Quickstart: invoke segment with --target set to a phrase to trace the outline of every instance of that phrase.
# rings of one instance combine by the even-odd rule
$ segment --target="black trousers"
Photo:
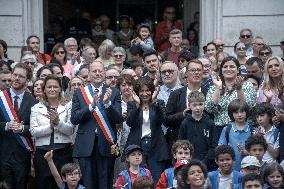
[[[97,138],[96,136],[92,155],[89,157],[83,157],[77,158],[80,166],[81,174],[82,172],[83,185],[88,189],[96,188],[97,189],[112,189],[113,187],[113,174],[115,159],[114,157],[106,157],[101,155],[99,151]]]
[[[9,160],[1,163],[1,171],[4,181],[6,182],[10,189],[26,189],[27,187],[27,183],[29,174],[31,169],[31,165],[30,158],[24,158],[27,160],[21,161],[17,160],[20,158],[16,158],[13,153]]]
[[[56,183],[51,173],[47,162],[44,158],[45,153],[49,151],[41,149],[36,149],[35,156],[35,172],[36,188],[39,189],[54,189],[58,188]],[[60,173],[62,166],[67,163],[71,163],[73,162],[72,155],[72,150],[71,146],[61,149],[53,150],[53,160],[58,171]]]

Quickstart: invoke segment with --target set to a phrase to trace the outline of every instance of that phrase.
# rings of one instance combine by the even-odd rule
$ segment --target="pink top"
[[[273,95],[270,103],[275,106],[282,104],[281,100],[278,97],[278,90],[272,89],[273,93]],[[264,89],[263,84],[259,89],[257,93],[257,102],[259,103],[268,101],[267,100],[267,99],[263,92]]]
[[[68,63],[64,65],[63,64],[64,74],[62,75],[69,77],[67,78],[71,79],[73,70],[73,65]]]

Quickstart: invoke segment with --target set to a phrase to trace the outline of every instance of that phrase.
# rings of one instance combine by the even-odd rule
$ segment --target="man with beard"
[[[181,123],[185,117],[185,113],[189,110],[188,107],[188,100],[187,98],[189,94],[193,91],[198,91],[203,92],[204,96],[205,94],[206,96],[205,91],[201,85],[201,84],[203,80],[203,65],[201,61],[196,59],[190,60],[186,68],[187,84],[187,86],[181,88],[176,90],[171,93],[166,106],[166,114],[165,125],[168,126],[170,131],[169,136],[169,141],[170,147],[173,142],[177,140],[178,133],[179,131],[179,127]]]
[[[19,63],[13,68],[11,80],[11,88],[7,88],[6,90],[0,92],[0,136],[1,134],[0,143],[0,169],[6,183],[8,184],[9,188],[21,189],[25,189],[27,185],[28,176],[30,172],[31,164],[31,152],[32,148],[30,134],[29,130],[30,126],[30,119],[31,107],[37,102],[31,95],[31,94],[25,91],[27,83],[31,80],[32,76],[31,69],[25,64]]]
[[[156,51],[154,50],[147,50],[149,51],[145,51],[143,55],[143,59],[144,67],[145,67],[147,72],[146,73],[144,76],[144,77],[148,77],[152,79],[154,82],[155,86],[157,86],[160,80],[159,67],[160,62]]]
[[[26,41],[27,45],[33,49],[33,54],[35,54],[37,56],[38,62],[44,65],[45,65],[50,62],[51,58],[48,54],[41,53],[40,50],[40,41],[39,37],[35,35],[32,35],[28,37]]]

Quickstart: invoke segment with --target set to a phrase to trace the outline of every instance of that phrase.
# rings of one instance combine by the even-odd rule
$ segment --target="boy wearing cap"
[[[167,169],[162,173],[158,182],[156,186],[156,189],[163,189],[167,188],[176,187],[178,183],[178,176],[175,176],[178,174],[174,174],[179,170],[175,170],[179,167],[181,161],[182,162],[183,160],[188,161],[190,161],[192,157],[192,155],[194,151],[193,145],[187,140],[178,140],[173,144],[172,149],[172,153],[173,157],[176,162],[174,166]]]
[[[143,151],[142,148],[137,145],[130,145],[125,149],[126,159],[126,160],[129,164],[129,169],[127,170],[122,171],[119,175],[114,185],[114,188],[116,189],[120,189],[124,188],[131,189],[132,185],[136,179],[138,177],[143,176],[147,176],[151,178],[151,174],[149,170],[140,166],[140,165],[142,162]]]
[[[245,156],[241,162],[241,169],[240,173],[241,172],[243,176],[248,174],[250,173],[254,173],[259,175],[259,170],[261,166],[259,160],[254,156],[246,156],[246,158]]]

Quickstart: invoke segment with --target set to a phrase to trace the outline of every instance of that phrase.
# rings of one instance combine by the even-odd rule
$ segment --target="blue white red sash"
[[[109,121],[107,116],[106,113],[105,107],[99,102],[97,102],[94,110],[93,115],[96,120],[106,139],[111,145],[115,144],[115,136]],[[93,101],[94,92],[92,86],[90,85],[84,86],[86,87],[81,88],[81,92],[83,97],[85,101],[88,105],[92,103]]]
[[[14,109],[12,102],[6,90],[2,91],[0,91],[0,108],[2,111],[4,115],[6,122],[14,121],[20,123],[20,120]],[[17,140],[20,144],[21,146],[25,148],[29,151],[32,152],[33,150],[33,146],[31,142],[28,137],[20,135],[21,134],[15,133],[14,133]]]

